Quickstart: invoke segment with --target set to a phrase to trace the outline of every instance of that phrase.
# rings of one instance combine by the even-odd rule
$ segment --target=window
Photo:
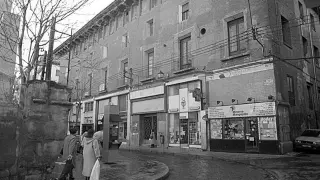
[[[308,43],[306,38],[302,37],[303,47],[303,53],[304,57],[306,57],[308,53]]]
[[[287,75],[287,79],[288,91],[288,95],[289,103],[291,106],[295,106],[295,100],[294,85],[292,76]]]
[[[139,0],[139,13],[141,17],[142,13],[143,7],[142,5],[143,5],[142,1],[144,0]]]
[[[282,16],[281,17],[282,30],[283,40],[284,44],[285,44],[291,47],[291,34],[290,25],[288,20]]]
[[[103,46],[103,58],[107,58],[108,56],[108,47],[107,46]]]
[[[185,3],[187,4],[182,5],[182,21],[187,20],[189,16],[189,3]]]
[[[128,35],[126,34],[125,33],[122,37],[123,47],[128,47]]]
[[[298,1],[299,7],[300,17],[303,21],[304,19],[304,13],[303,6],[300,1],[299,3]]]
[[[103,32],[103,28],[100,28],[98,31],[98,39],[100,40],[102,37]]]
[[[110,26],[106,25],[104,27],[104,36],[107,36],[108,32],[107,34],[108,31],[108,27]]]
[[[138,8],[137,4],[133,4],[131,10],[131,21],[132,21],[137,17],[137,13],[136,15],[137,11],[137,6]]]
[[[115,27],[116,31],[119,27],[119,20],[120,16],[116,17],[116,29]]]
[[[319,50],[315,45],[314,48],[314,57],[315,63],[318,67],[319,65]]]
[[[88,112],[93,111],[93,102],[89,102],[85,103],[85,112]]]
[[[115,20],[114,19],[110,21],[109,34],[112,34],[114,32],[114,28]]]
[[[128,60],[127,59],[122,61],[122,65],[123,79],[123,85],[126,85],[128,82],[129,73],[127,72],[129,71],[128,64]]]
[[[235,20],[228,22],[227,27],[228,25],[228,38],[229,50],[229,54],[230,56],[235,55],[240,53],[244,50],[246,49],[245,46],[245,41],[243,41],[243,37],[242,33],[244,32],[244,18],[242,17]]]
[[[308,101],[309,105],[309,109],[313,109],[313,98],[312,87],[313,85],[309,83],[307,85]]]
[[[190,68],[192,64],[191,63],[191,36],[185,38],[181,40],[180,41],[180,69],[183,69]]]
[[[148,77],[152,76],[153,74],[153,69],[154,55],[154,51],[153,50],[149,52],[148,53]]]
[[[123,26],[129,22],[129,11],[125,11],[127,12],[124,12],[123,22]]]
[[[119,111],[122,112],[127,112],[128,103],[127,99],[127,95],[120,95],[118,99],[119,103]]]
[[[149,36],[153,36],[154,26],[153,20],[154,19],[150,20],[146,23],[148,23],[149,35]]]
[[[91,73],[88,74],[89,80],[89,94],[91,97],[92,85],[93,74]]]
[[[314,17],[311,13],[310,15],[310,19],[311,27],[314,31],[316,30],[315,26],[315,22]]]
[[[150,10],[156,6],[157,4],[157,0],[150,0]]]

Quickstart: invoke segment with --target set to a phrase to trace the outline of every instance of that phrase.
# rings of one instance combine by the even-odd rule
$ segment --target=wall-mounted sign
[[[214,107],[209,107],[208,110],[208,118],[224,118],[241,117],[262,116],[275,116],[276,114],[275,102],[266,102],[262,103],[245,104],[239,105],[226,106]]]
[[[159,86],[151,88],[135,91],[130,93],[130,99],[136,99],[146,97],[154,96],[164,94],[164,86]]]
[[[156,98],[158,99],[153,99],[142,101],[133,102],[132,105],[132,113],[138,113],[151,112],[164,111],[165,107],[164,104],[164,98]]]

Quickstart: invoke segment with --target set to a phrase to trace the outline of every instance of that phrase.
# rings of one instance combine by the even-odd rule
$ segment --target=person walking
[[[154,148],[156,145],[156,139],[155,135],[154,130],[151,130],[150,138],[151,140],[151,148]]]
[[[69,179],[72,180],[74,179],[73,174],[73,170],[75,166],[75,160],[76,154],[77,148],[76,150],[76,145],[79,141],[79,139],[76,135],[77,133],[77,129],[73,128],[72,128],[68,131],[70,131],[70,135],[66,136],[64,140],[64,143],[62,151],[62,160],[66,161],[66,163],[62,172],[59,178],[59,180],[63,180],[67,178],[68,174],[69,175]]]
[[[99,144],[98,140],[93,138],[94,132],[94,130],[93,129],[89,129],[87,132],[87,136],[85,137],[84,138],[82,142],[83,150],[83,157],[84,161],[82,174],[86,177],[86,180],[89,180],[90,178],[91,172],[94,165],[97,159],[101,161],[101,157]]]

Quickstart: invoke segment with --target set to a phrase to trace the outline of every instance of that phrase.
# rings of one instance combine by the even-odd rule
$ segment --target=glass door
[[[258,125],[258,119],[256,118],[248,118],[250,119],[246,119],[245,122],[245,142],[246,151],[249,152],[259,152],[259,146],[258,148],[259,142]]]
[[[180,119],[180,141],[181,147],[188,147],[189,141],[188,143],[189,138],[188,133],[189,135],[188,126],[188,119]]]

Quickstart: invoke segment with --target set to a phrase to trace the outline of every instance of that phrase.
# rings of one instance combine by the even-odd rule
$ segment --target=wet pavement
[[[204,159],[193,157],[163,154],[157,153],[159,154],[134,151],[119,151],[122,156],[134,159],[141,161],[153,160],[161,162],[167,165],[170,169],[168,180],[202,180],[206,179],[215,180],[270,180],[275,178],[265,170],[249,165],[224,161],[220,160],[208,159]]]
[[[302,153],[302,154],[296,157],[279,159],[275,160],[264,160],[255,163],[259,167],[266,169],[266,170],[274,172],[278,178],[278,179],[285,180],[319,180],[320,178],[320,154],[318,154]]]

